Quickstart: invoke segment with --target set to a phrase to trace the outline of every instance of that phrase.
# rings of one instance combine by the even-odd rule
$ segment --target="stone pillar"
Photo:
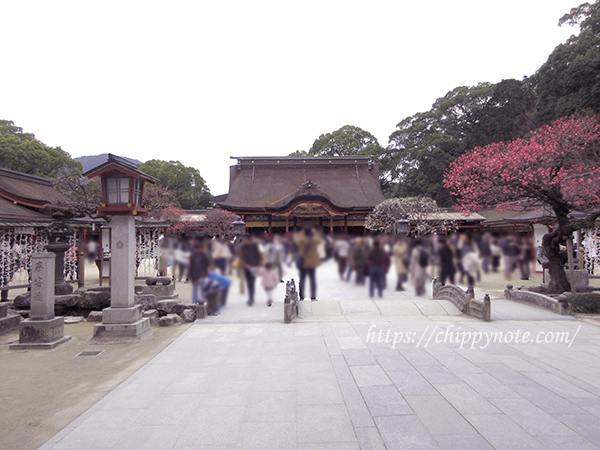
[[[482,317],[484,321],[491,321],[491,300],[489,294],[485,294],[484,296],[483,305],[483,317]]]
[[[136,249],[135,234],[135,216],[113,216],[111,219],[111,251],[110,272],[111,294],[111,307],[116,308],[126,308],[134,305],[135,270],[135,253]]]
[[[55,318],[54,305],[54,288],[56,255],[52,253],[41,253],[32,255],[31,264],[31,303],[29,319],[36,320],[48,320]]]
[[[19,343],[10,345],[10,349],[30,349],[34,348],[49,349],[69,340],[71,336],[64,336],[64,317],[55,317],[54,308],[54,291],[55,265],[56,255],[52,253],[41,253],[32,255],[31,262],[31,306],[29,318],[19,324],[20,334]]]
[[[102,310],[102,322],[94,327],[94,337],[133,337],[141,335],[150,329],[150,324],[148,318],[142,318],[142,305],[135,305],[135,253],[136,249],[135,232],[135,217],[130,215],[111,216],[111,253],[110,270],[111,292],[111,306]]]

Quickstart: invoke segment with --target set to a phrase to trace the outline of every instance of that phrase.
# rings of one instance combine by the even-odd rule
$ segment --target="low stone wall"
[[[54,297],[55,314],[59,316],[73,312],[86,315],[88,321],[102,322],[102,310],[111,306],[111,286],[80,289],[73,294]],[[157,311],[157,320],[151,321],[153,325],[168,325],[181,323],[176,320],[171,321],[167,320],[159,322],[159,318],[176,313],[184,322],[191,322],[206,317],[206,306],[185,304],[177,300],[169,299],[163,300],[152,294],[145,294],[134,295],[134,305],[141,305],[143,311]],[[16,297],[11,304],[14,308],[14,314],[22,314],[27,317],[31,303],[31,292],[27,292]],[[9,325],[13,326],[14,322],[20,320],[20,316],[9,319],[1,320],[6,316],[4,308],[0,308],[0,332]],[[154,288],[173,287],[160,285],[154,286],[144,286],[148,288]]]
[[[9,307],[8,303],[0,303],[0,334],[7,333],[14,330],[18,329],[21,321],[21,316],[17,314],[9,314]]]
[[[284,301],[284,323],[291,323],[298,315],[298,307],[299,299],[298,294],[296,290],[295,282],[292,278],[292,280],[286,282],[286,293]]]
[[[560,302],[556,299],[542,294],[520,289],[513,289],[513,285],[507,285],[507,289],[504,290],[504,298],[511,300],[544,308],[559,314],[564,315],[569,314],[568,305]]]
[[[468,288],[466,292],[456,285],[442,285],[436,277],[433,282],[433,299],[438,300],[447,300],[454,304],[462,313],[485,321],[491,321],[491,304],[489,296],[487,294],[483,301],[475,299],[473,288]]]

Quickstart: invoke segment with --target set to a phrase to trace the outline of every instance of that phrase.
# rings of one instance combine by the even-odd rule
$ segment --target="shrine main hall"
[[[238,163],[230,167],[230,179],[229,192],[226,199],[217,205],[238,215],[245,222],[247,231],[287,232],[308,225],[320,227],[335,232],[351,232],[364,230],[365,217],[381,202],[385,199],[381,191],[378,166],[374,163],[371,157],[359,156],[350,157],[232,157]]]

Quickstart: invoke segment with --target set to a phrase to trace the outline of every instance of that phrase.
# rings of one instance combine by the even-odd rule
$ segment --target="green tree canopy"
[[[451,202],[450,194],[442,185],[442,177],[449,163],[473,147],[501,140],[508,140],[521,135],[530,129],[530,119],[535,103],[534,93],[522,82],[517,80],[504,80],[498,84],[482,83],[472,87],[461,86],[456,88],[437,100],[429,111],[413,115],[400,122],[390,137],[390,144],[381,157],[383,172],[386,182],[385,187],[388,195],[404,197],[425,196],[433,198],[442,206],[448,206]]]
[[[309,155],[307,151],[301,150],[296,150],[288,155],[288,156],[293,157],[308,157],[313,155]]]
[[[370,133],[358,127],[349,125],[345,125],[339,129],[330,133],[322,134],[316,139],[308,152],[303,150],[297,150],[288,156],[303,157],[351,156],[357,155],[378,157],[383,151],[383,149],[374,136]]]
[[[35,138],[33,134],[23,132],[22,128],[15,126],[13,121],[0,120],[0,167],[33,175],[54,179],[60,176],[81,174],[82,167],[80,163],[72,159],[69,154],[58,147],[50,147]]]
[[[311,156],[352,156],[357,155],[378,157],[383,150],[375,137],[370,133],[355,126],[346,125],[331,133],[323,134],[316,139],[307,154]]]
[[[183,209],[202,209],[211,206],[212,196],[208,189],[204,180],[197,169],[191,167],[187,167],[178,161],[163,161],[154,159],[138,165],[139,170],[158,179],[161,185],[167,188],[174,193],[175,197]]]
[[[556,119],[576,113],[590,110],[596,113],[600,112],[600,0],[592,4],[585,3],[573,9],[559,20],[559,24],[580,25],[580,33],[571,37],[567,42],[556,47],[547,60],[529,80],[538,95],[538,103],[535,113],[536,126],[547,124]]]

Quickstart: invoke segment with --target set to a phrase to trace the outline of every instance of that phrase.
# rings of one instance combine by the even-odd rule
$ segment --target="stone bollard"
[[[475,297],[474,288],[471,286],[469,286],[466,291],[467,297],[470,301],[471,300]]]
[[[491,321],[491,302],[489,294],[485,294],[484,296],[483,305],[483,312],[482,317],[484,321]]]
[[[208,311],[207,310],[207,305],[203,302],[195,305],[196,317],[196,319],[205,319],[207,316]]]
[[[291,323],[294,318],[298,316],[298,294],[296,290],[295,282],[292,278],[292,280],[286,282],[286,294],[284,300],[284,323]]]
[[[64,336],[64,317],[55,317],[54,293],[55,263],[56,256],[51,253],[41,253],[32,255],[31,262],[31,306],[29,318],[21,322],[19,326],[20,332],[19,342],[10,345],[10,349],[50,349],[69,340],[71,336]]]

